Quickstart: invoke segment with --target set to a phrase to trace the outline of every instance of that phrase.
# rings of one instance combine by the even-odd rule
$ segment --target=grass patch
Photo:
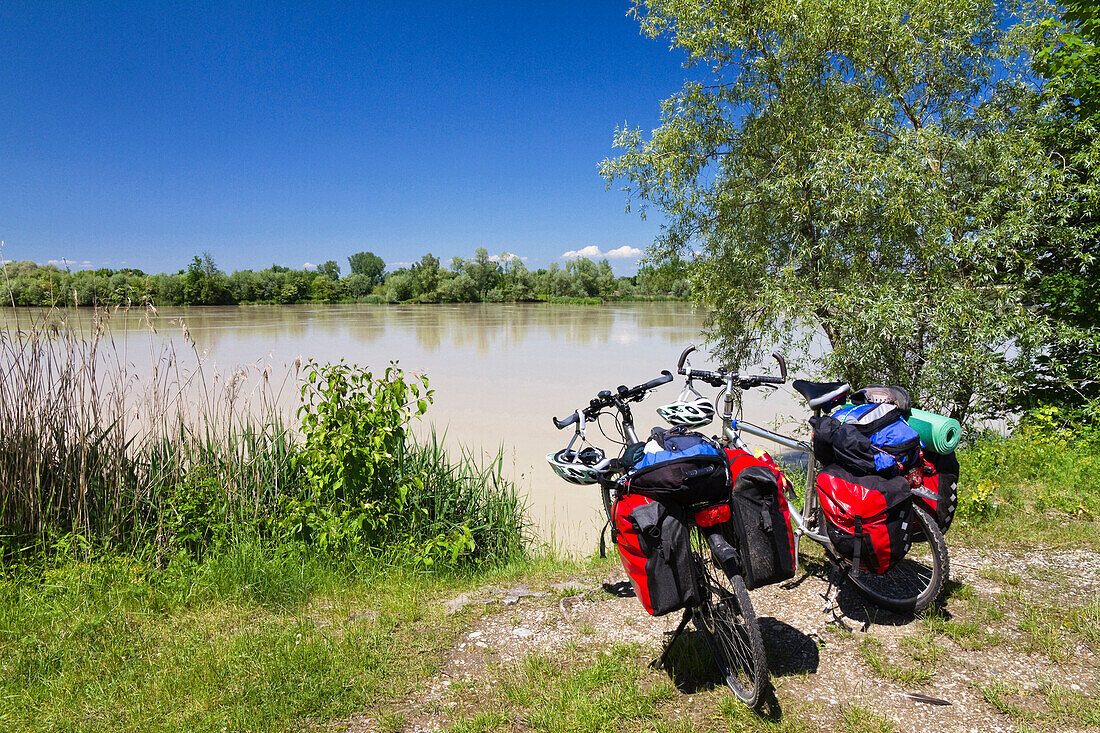
[[[988,685],[976,685],[984,700],[997,711],[1017,721],[1030,721],[1039,720],[1040,712],[1025,704],[1029,696],[1020,688],[1011,686],[999,680],[995,680]]]
[[[958,530],[952,530],[972,546],[992,543],[1018,547],[1049,546],[1100,547],[1100,427],[1059,408],[1046,406],[1027,413],[1011,436],[1003,436],[988,432],[979,435],[957,453],[962,467],[959,488]]]
[[[888,658],[881,642],[873,637],[866,637],[860,640],[858,647],[860,655],[863,659],[879,677],[906,685],[922,685],[930,681],[933,676],[933,663],[919,660],[913,655],[913,662],[895,663]]]
[[[1043,680],[1039,690],[1031,690],[999,681],[977,686],[983,697],[993,708],[1016,721],[1041,724],[1044,728],[1048,725],[1093,727],[1100,726],[1100,710],[1092,698],[1048,680]]]
[[[978,573],[980,577],[1009,586],[1015,587],[1020,585],[1022,578],[1020,574],[1005,570],[1000,568],[987,567],[981,569]]]
[[[657,717],[660,706],[675,696],[676,692],[668,679],[652,673],[640,659],[644,656],[639,646],[631,644],[617,644],[594,654],[568,655],[564,659],[541,655],[529,656],[514,667],[498,668],[491,689],[479,692],[478,711],[474,716],[455,721],[448,730],[461,732],[487,730],[487,724],[497,729],[574,730],[596,731],[616,729],[624,725],[648,723]]]
[[[843,729],[852,733],[895,733],[896,727],[884,715],[877,713],[862,705],[843,704],[839,707]]]
[[[948,620],[939,614],[927,614],[922,620],[925,629],[931,634],[945,636],[950,639],[961,648],[968,650],[979,650],[989,648],[1002,642],[1000,636],[993,632],[985,630],[975,621],[952,619]]]
[[[323,724],[404,695],[437,668],[461,621],[447,615],[438,600],[441,591],[468,583],[367,564],[339,569],[304,557],[252,548],[248,557],[191,568],[159,571],[131,561],[61,564],[34,576],[27,574],[0,580],[0,728],[5,730],[156,731],[282,730]]]

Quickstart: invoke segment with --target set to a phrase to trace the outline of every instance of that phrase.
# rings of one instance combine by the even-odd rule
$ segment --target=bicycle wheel
[[[708,641],[712,649],[718,669],[724,680],[736,697],[750,707],[755,707],[761,702],[769,680],[762,638],[748,592],[740,575],[728,576],[712,559],[704,537],[696,530],[696,557],[699,576],[700,603],[692,618],[694,625]]]
[[[943,589],[949,574],[949,562],[946,544],[943,536],[931,516],[919,507],[913,507],[914,526],[912,547],[905,558],[881,576],[863,572],[850,574],[849,578],[861,593],[879,607],[900,613],[918,613],[924,610],[938,598]]]

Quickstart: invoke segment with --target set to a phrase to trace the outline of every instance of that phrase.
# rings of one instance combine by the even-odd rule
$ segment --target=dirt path
[[[901,618],[865,605],[855,592],[830,586],[827,566],[811,559],[809,571],[791,587],[773,586],[752,592],[776,692],[769,723],[785,730],[937,732],[961,731],[1100,730],[1100,556],[1082,551],[1044,552],[1015,558],[952,546],[952,582],[944,607],[930,618]],[[531,587],[489,588],[450,601],[455,611],[469,614],[471,626],[448,654],[440,674],[390,710],[347,722],[351,731],[443,731],[457,721],[476,720],[480,707],[494,700],[495,688],[534,656],[581,667],[618,642],[636,650],[643,685],[657,685],[673,677],[678,690],[657,711],[654,729],[730,730],[730,693],[712,683],[685,682],[676,669],[661,672],[644,667],[660,650],[666,632],[675,627],[680,614],[655,619],[645,614],[617,565],[606,565],[601,572]],[[506,723],[473,728],[528,730],[522,709]],[[912,700],[911,692],[948,702],[940,706]],[[734,717],[751,730],[743,711],[734,711]],[[699,645],[690,633],[676,644]]]

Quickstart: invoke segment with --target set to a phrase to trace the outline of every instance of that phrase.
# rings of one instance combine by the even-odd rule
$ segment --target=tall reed
[[[111,311],[98,310],[90,328],[83,330],[69,325],[64,311],[54,310],[38,324],[0,331],[0,523],[11,546],[44,548],[61,537],[78,536],[86,545],[132,551],[153,546],[162,550],[179,521],[179,498],[198,468],[216,477],[216,495],[204,497],[229,519],[257,518],[271,505],[274,494],[296,481],[292,467],[293,437],[276,411],[277,389],[268,383],[269,372],[255,369],[258,385],[245,393],[248,369],[238,368],[227,378],[206,370],[197,352],[182,354],[169,344],[160,347],[150,338],[147,369],[139,370],[129,358],[130,344],[115,342],[109,327]]]
[[[441,535],[445,536],[464,525],[469,531],[475,545],[469,554],[474,561],[495,561],[520,557],[531,540],[530,527],[526,519],[526,507],[514,484],[505,474],[503,448],[487,459],[469,448],[462,448],[457,459],[452,459],[444,448],[442,438],[433,430],[423,442],[410,442],[402,462],[405,470],[419,477],[418,487],[407,496],[406,533],[423,543]]]
[[[33,556],[64,546],[86,556],[97,549],[164,557],[181,551],[199,559],[242,533],[260,541],[288,542],[282,508],[313,497],[301,464],[302,441],[278,409],[285,389],[297,387],[298,362],[279,384],[268,367],[238,367],[225,376],[206,365],[182,323],[177,324],[189,347],[179,350],[157,335],[148,308],[149,354],[131,355],[133,338],[116,343],[110,328],[112,311],[98,310],[90,328],[70,327],[65,310],[54,310],[32,327],[0,329],[0,537],[4,550]],[[403,554],[419,561],[451,551],[451,564],[495,562],[520,555],[528,539],[524,510],[513,483],[504,475],[502,454],[486,462],[467,450],[452,460],[434,434],[421,444],[408,437],[399,457],[398,475],[416,488],[392,512],[397,518],[379,551],[388,555]],[[333,506],[337,516],[356,507]]]

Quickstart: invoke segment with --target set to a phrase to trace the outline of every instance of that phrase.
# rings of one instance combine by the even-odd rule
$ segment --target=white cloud
[[[493,262],[504,262],[520,260],[521,261],[526,262],[528,258],[526,257],[521,257],[511,253],[505,252],[500,255],[491,255],[488,259]]]
[[[582,249],[563,253],[562,258],[568,259],[585,258],[593,259],[598,258],[625,259],[637,259],[643,255],[643,250],[626,245],[604,252],[594,245],[590,245]]]
[[[302,266],[303,269],[308,270],[314,269],[317,268],[315,264],[309,262],[305,262]]]
[[[603,256],[598,247],[594,245],[589,246],[579,250],[563,252],[562,257],[567,259],[584,258],[593,258]]]

